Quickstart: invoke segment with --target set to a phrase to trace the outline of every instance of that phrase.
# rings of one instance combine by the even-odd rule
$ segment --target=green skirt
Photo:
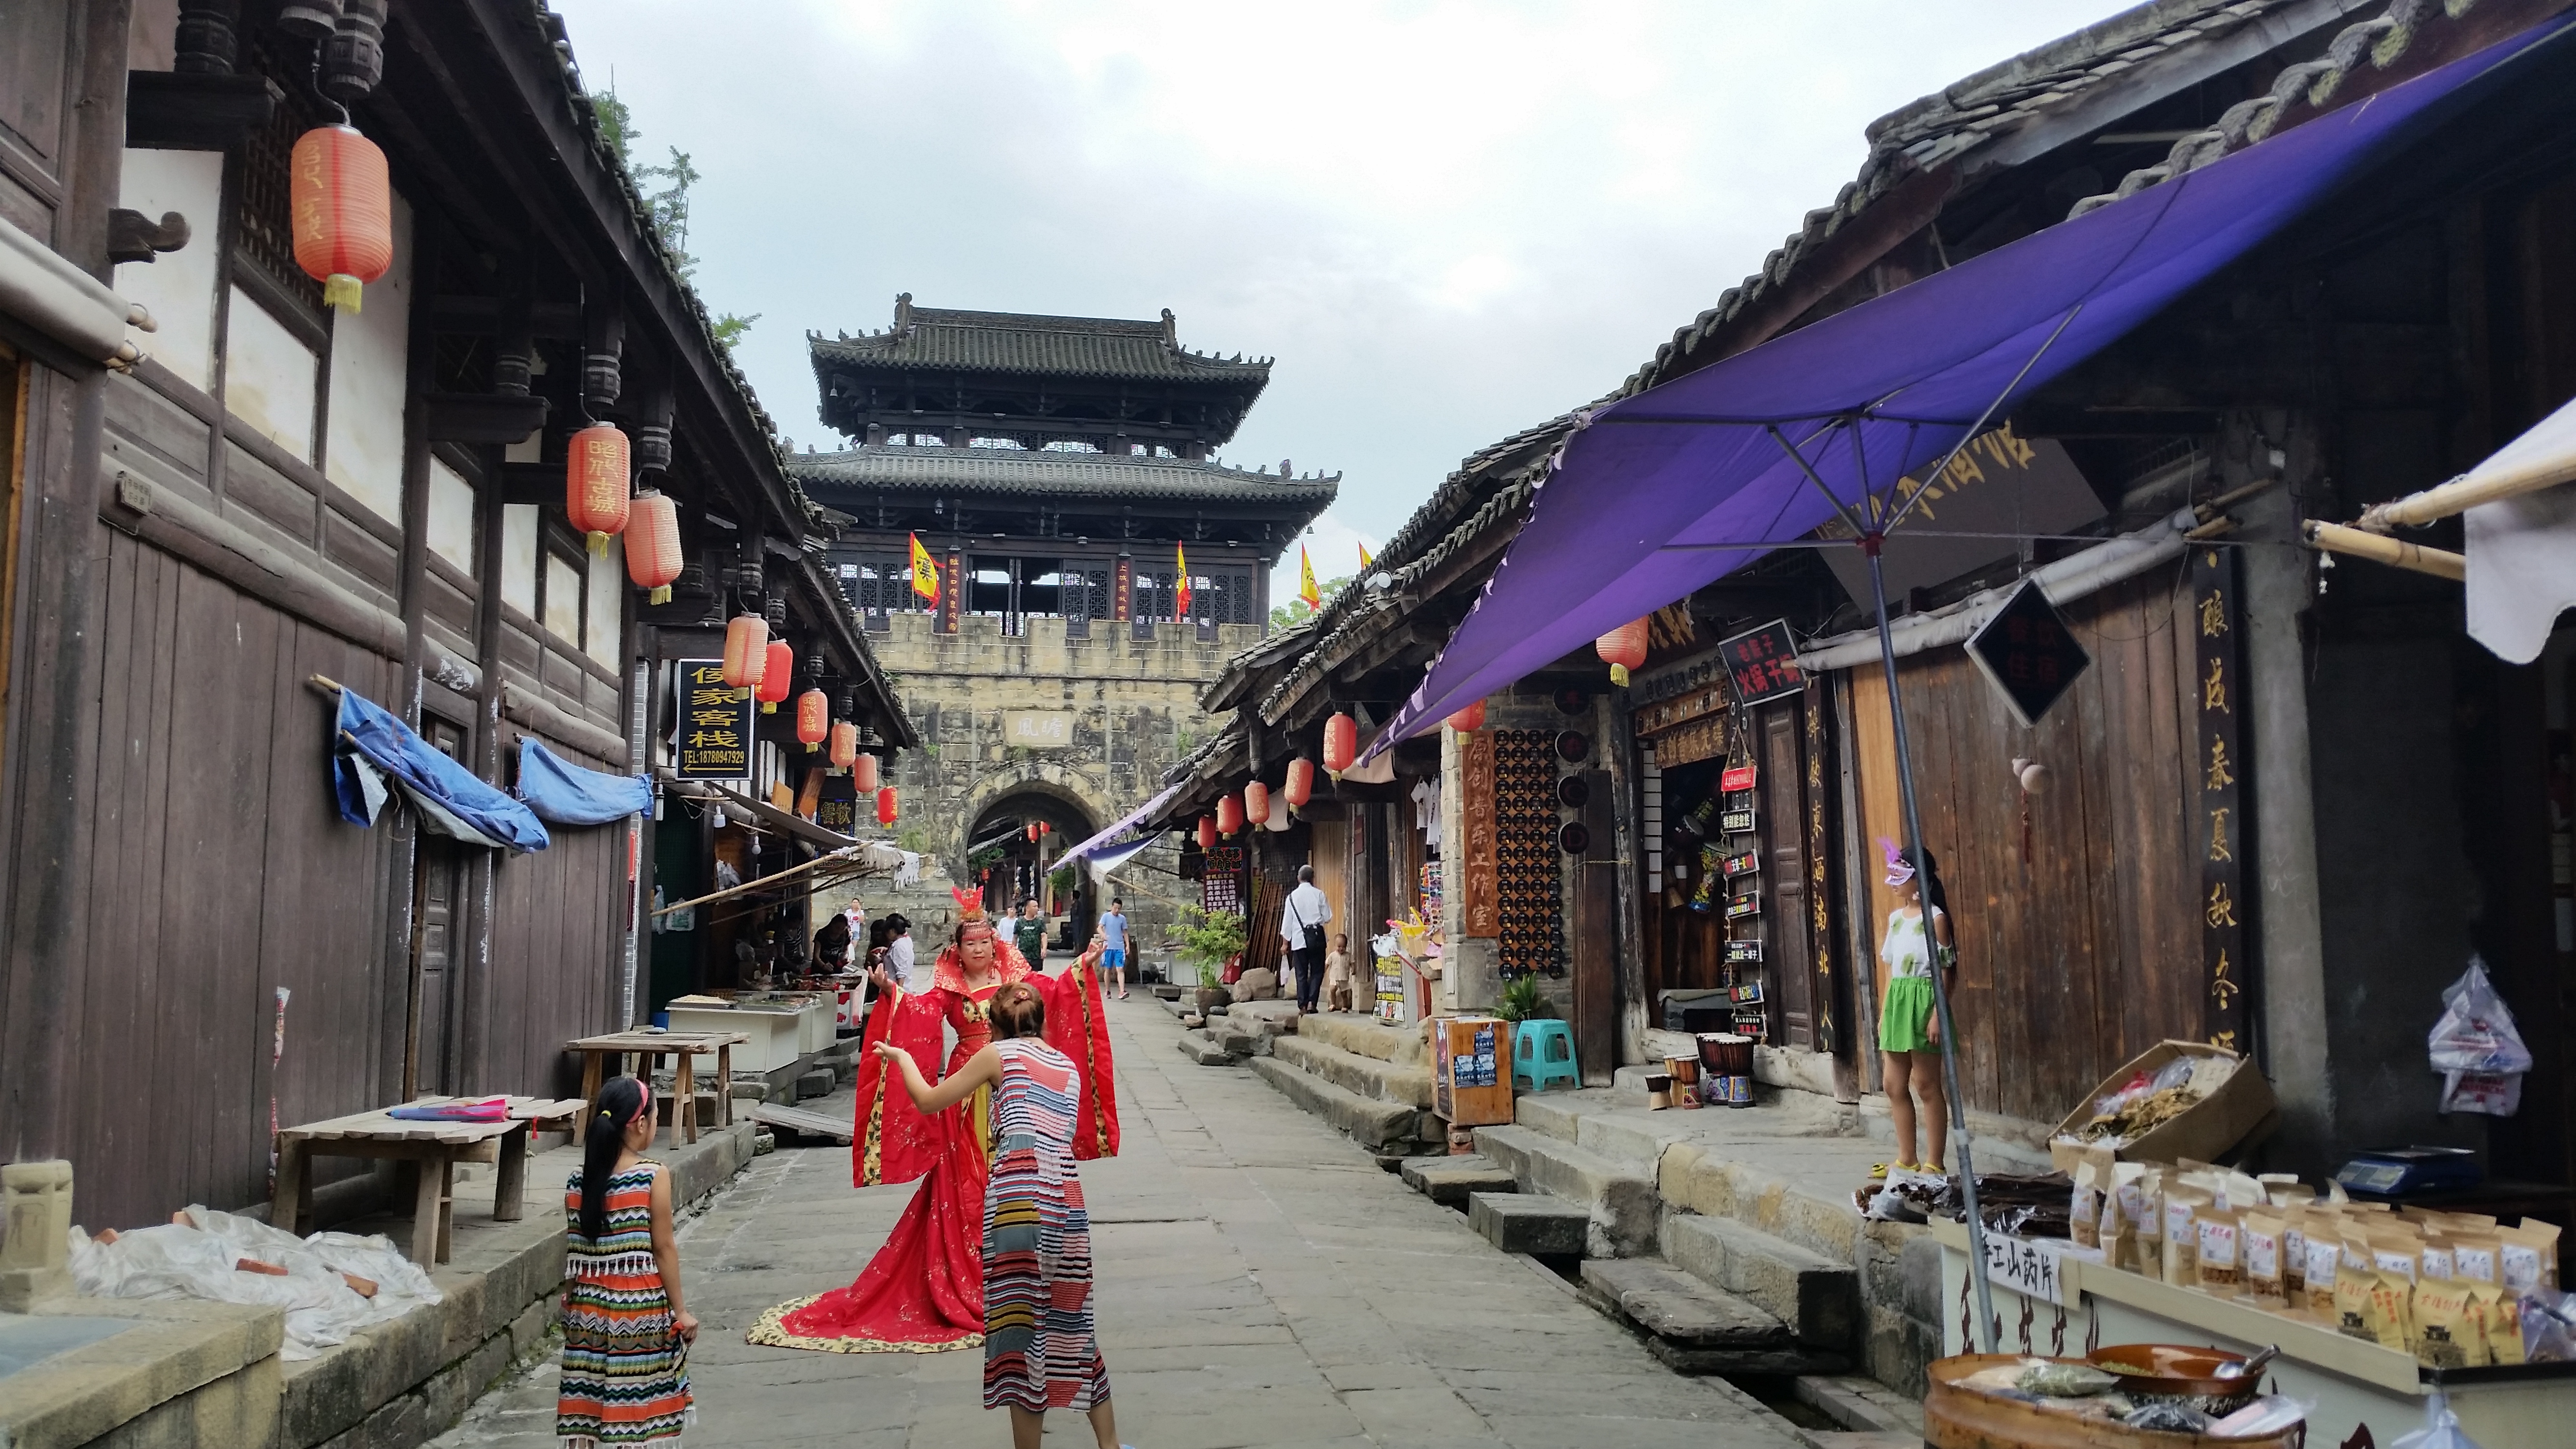
[[[1929,1035],[1936,1008],[1935,990],[1930,977],[1897,977],[1890,980],[1880,1009],[1879,1044],[1882,1051],[1939,1054],[1942,1048]]]

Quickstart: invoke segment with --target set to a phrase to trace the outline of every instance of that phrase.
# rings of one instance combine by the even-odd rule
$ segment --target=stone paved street
[[[1126,1139],[1120,1159],[1083,1165],[1094,1222],[1100,1323],[1124,1440],[1143,1449],[1217,1449],[1221,1446],[1524,1446],[1528,1449],[1766,1449],[1791,1443],[1783,1426],[1723,1383],[1674,1375],[1542,1269],[1489,1248],[1457,1213],[1430,1203],[1240,1068],[1198,1068],[1173,1049],[1178,1026],[1141,996],[1113,1008]],[[765,1306],[848,1282],[890,1228],[912,1187],[851,1191],[845,1149],[783,1150],[758,1161],[682,1232],[687,1299],[706,1324],[691,1366],[702,1419],[690,1442],[734,1446],[953,1446],[1008,1443],[1005,1419],[980,1409],[980,1353],[832,1355],[746,1346],[741,1333]],[[552,1366],[503,1384],[436,1444],[460,1449],[531,1449],[552,1444]],[[1050,1415],[1049,1442],[1087,1445],[1088,1429],[1075,1415]]]

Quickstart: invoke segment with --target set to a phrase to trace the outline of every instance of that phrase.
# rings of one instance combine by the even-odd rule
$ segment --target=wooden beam
[[[2394,567],[2460,582],[2465,580],[2465,555],[2427,547],[2346,526],[2310,520],[2303,524],[2303,533],[2311,546],[2322,551],[2367,559]]]
[[[125,145],[130,149],[227,151],[268,122],[284,94],[273,82],[258,74],[224,75],[129,70],[125,114]],[[199,219],[211,239],[215,217]]]

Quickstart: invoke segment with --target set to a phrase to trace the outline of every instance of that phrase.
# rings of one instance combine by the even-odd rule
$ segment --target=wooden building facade
[[[595,771],[646,775],[667,745],[667,659],[743,608],[767,610],[820,683],[891,750],[910,730],[815,552],[829,531],[797,494],[760,410],[663,248],[573,66],[560,19],[527,4],[277,6],[272,0],[29,0],[0,11],[11,69],[0,81],[0,213],[12,227],[12,304],[0,310],[9,492],[0,810],[14,868],[0,875],[0,1159],[71,1158],[87,1222],[150,1222],[191,1201],[232,1208],[266,1198],[270,1123],[312,1120],[430,1091],[558,1093],[570,1087],[562,1041],[629,1021],[640,899],[649,898],[652,818],[554,830],[547,850],[512,856],[425,831],[407,808],[366,829],[341,820],[331,783],[333,683],[382,705],[485,780],[508,787],[523,738]],[[393,259],[356,308],[332,308],[294,258],[288,156],[298,136],[342,112],[389,157]],[[615,421],[631,439],[637,483],[677,499],[688,565],[672,603],[646,608],[615,547],[594,554],[564,514],[567,435],[591,421]],[[103,337],[41,286],[154,323]]]

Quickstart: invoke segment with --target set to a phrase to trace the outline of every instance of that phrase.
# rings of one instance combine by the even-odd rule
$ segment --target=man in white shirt
[[[914,946],[910,936],[910,921],[900,913],[894,913],[886,919],[893,934],[884,959],[886,973],[895,986],[910,990],[909,976],[913,965]]]
[[[1325,928],[1333,919],[1332,909],[1324,893],[1314,885],[1312,864],[1299,866],[1297,886],[1289,893],[1282,910],[1280,933],[1294,971],[1299,1012],[1311,1013],[1317,1010],[1326,942]]]

